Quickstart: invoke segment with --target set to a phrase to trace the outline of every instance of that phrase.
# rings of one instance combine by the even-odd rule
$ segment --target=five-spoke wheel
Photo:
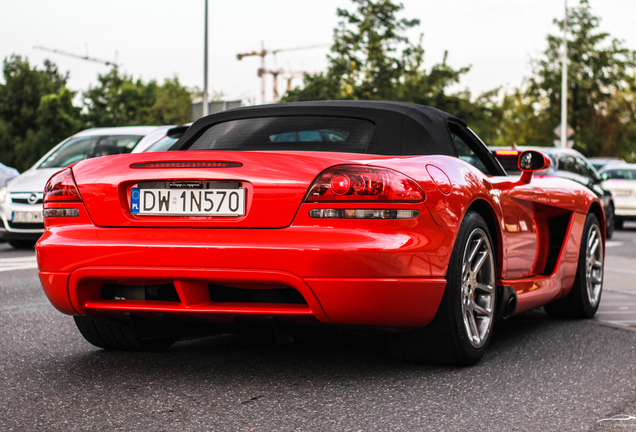
[[[485,344],[491,329],[494,315],[495,280],[494,263],[494,255],[487,233],[481,228],[475,228],[471,234],[465,248],[462,261],[462,272],[461,303],[464,328],[470,343],[474,348],[479,348]]]

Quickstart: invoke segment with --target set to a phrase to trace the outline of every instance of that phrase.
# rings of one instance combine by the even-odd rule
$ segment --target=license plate
[[[245,188],[225,189],[208,189],[182,190],[176,189],[131,188],[131,213],[137,215],[180,216],[243,216],[245,212]]]
[[[43,215],[42,211],[32,212],[18,211],[12,212],[12,221],[16,223],[43,223]]]

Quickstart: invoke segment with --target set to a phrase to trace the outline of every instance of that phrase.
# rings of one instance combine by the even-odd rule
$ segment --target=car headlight
[[[0,203],[4,202],[5,199],[7,195],[7,189],[6,187],[2,187],[1,189],[0,187]]]

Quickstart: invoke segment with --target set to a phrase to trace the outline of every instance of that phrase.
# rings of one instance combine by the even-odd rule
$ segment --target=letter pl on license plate
[[[167,189],[148,189],[132,188],[131,193],[131,214],[142,215],[177,216],[241,216],[245,214],[245,188],[229,189],[203,189],[189,190]]]

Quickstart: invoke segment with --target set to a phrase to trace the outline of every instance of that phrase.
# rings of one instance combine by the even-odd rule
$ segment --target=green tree
[[[381,100],[406,101],[439,105],[445,103],[446,90],[449,86],[458,82],[461,75],[469,71],[468,67],[455,70],[446,64],[446,55],[442,64],[434,65],[429,74],[423,68],[424,53],[421,37],[418,44],[414,44],[404,35],[406,31],[419,25],[419,20],[400,19],[397,15],[403,10],[403,5],[394,3],[390,0],[351,0],[355,5],[355,10],[338,9],[339,23],[334,30],[334,40],[329,57],[330,66],[326,72],[313,75],[306,74],[304,87],[288,91],[283,101],[320,100],[330,99]]]
[[[167,79],[161,87],[155,80],[145,83],[139,79],[134,81],[132,77],[127,75],[120,75],[117,69],[113,69],[107,74],[98,76],[99,85],[90,89],[83,94],[87,122],[93,127],[105,127],[139,125],[180,124],[190,121],[191,93],[180,84],[177,78]]]
[[[416,45],[405,36],[407,30],[417,27],[421,22],[398,17],[404,5],[388,0],[353,0],[355,10],[338,9],[339,23],[334,30],[334,40],[329,57],[329,66],[327,72],[305,75],[304,87],[289,91],[282,100],[286,102],[298,101],[340,99],[367,100],[385,100],[409,102],[433,106],[451,113],[469,122],[475,131],[488,141],[494,139],[496,128],[502,115],[496,99],[498,89],[485,93],[472,102],[469,91],[451,93],[450,87],[460,82],[460,77],[469,71],[471,67],[453,68],[447,64],[448,52],[444,56],[442,62],[434,65],[427,72],[424,67],[424,51],[421,37]]]
[[[635,87],[633,69],[636,64],[635,52],[624,47],[621,41],[610,38],[610,34],[598,31],[600,19],[593,15],[588,0],[581,0],[579,5],[568,10],[568,122],[575,131],[574,139],[575,147],[588,156],[624,154],[629,151],[631,144],[626,141],[627,136],[626,131],[630,126],[627,118],[621,119],[615,98],[619,98]],[[536,99],[544,108],[543,122],[539,126],[542,132],[538,135],[551,138],[546,142],[534,144],[551,145],[554,138],[552,131],[560,124],[561,90],[561,70],[562,36],[548,35],[548,46],[543,58],[534,62],[535,76],[531,78],[527,96]],[[564,22],[556,19],[555,23],[563,30]]]
[[[543,108],[536,97],[520,89],[515,89],[513,93],[504,95],[503,99],[499,106],[501,116],[497,131],[497,135],[492,143],[498,146],[540,146],[551,145],[555,137],[551,129],[546,129],[545,125],[549,123],[549,115]]]
[[[191,113],[192,95],[190,91],[181,85],[177,77],[165,80],[163,85],[158,87],[154,104],[149,111],[150,121],[155,121],[164,124],[182,124],[191,121]]]
[[[0,161],[24,171],[55,144],[83,127],[79,110],[72,106],[73,95],[65,86],[69,74],[62,75],[54,64],[46,59],[43,70],[31,66],[28,60],[16,55],[4,59],[3,68],[4,84],[0,84]]]
[[[35,128],[29,130],[24,139],[16,144],[15,149],[17,157],[17,166],[28,168],[50,149],[64,139],[74,134],[86,126],[81,116],[81,109],[73,105],[73,93],[64,86],[58,93],[45,95],[41,99],[36,113],[37,117]]]

